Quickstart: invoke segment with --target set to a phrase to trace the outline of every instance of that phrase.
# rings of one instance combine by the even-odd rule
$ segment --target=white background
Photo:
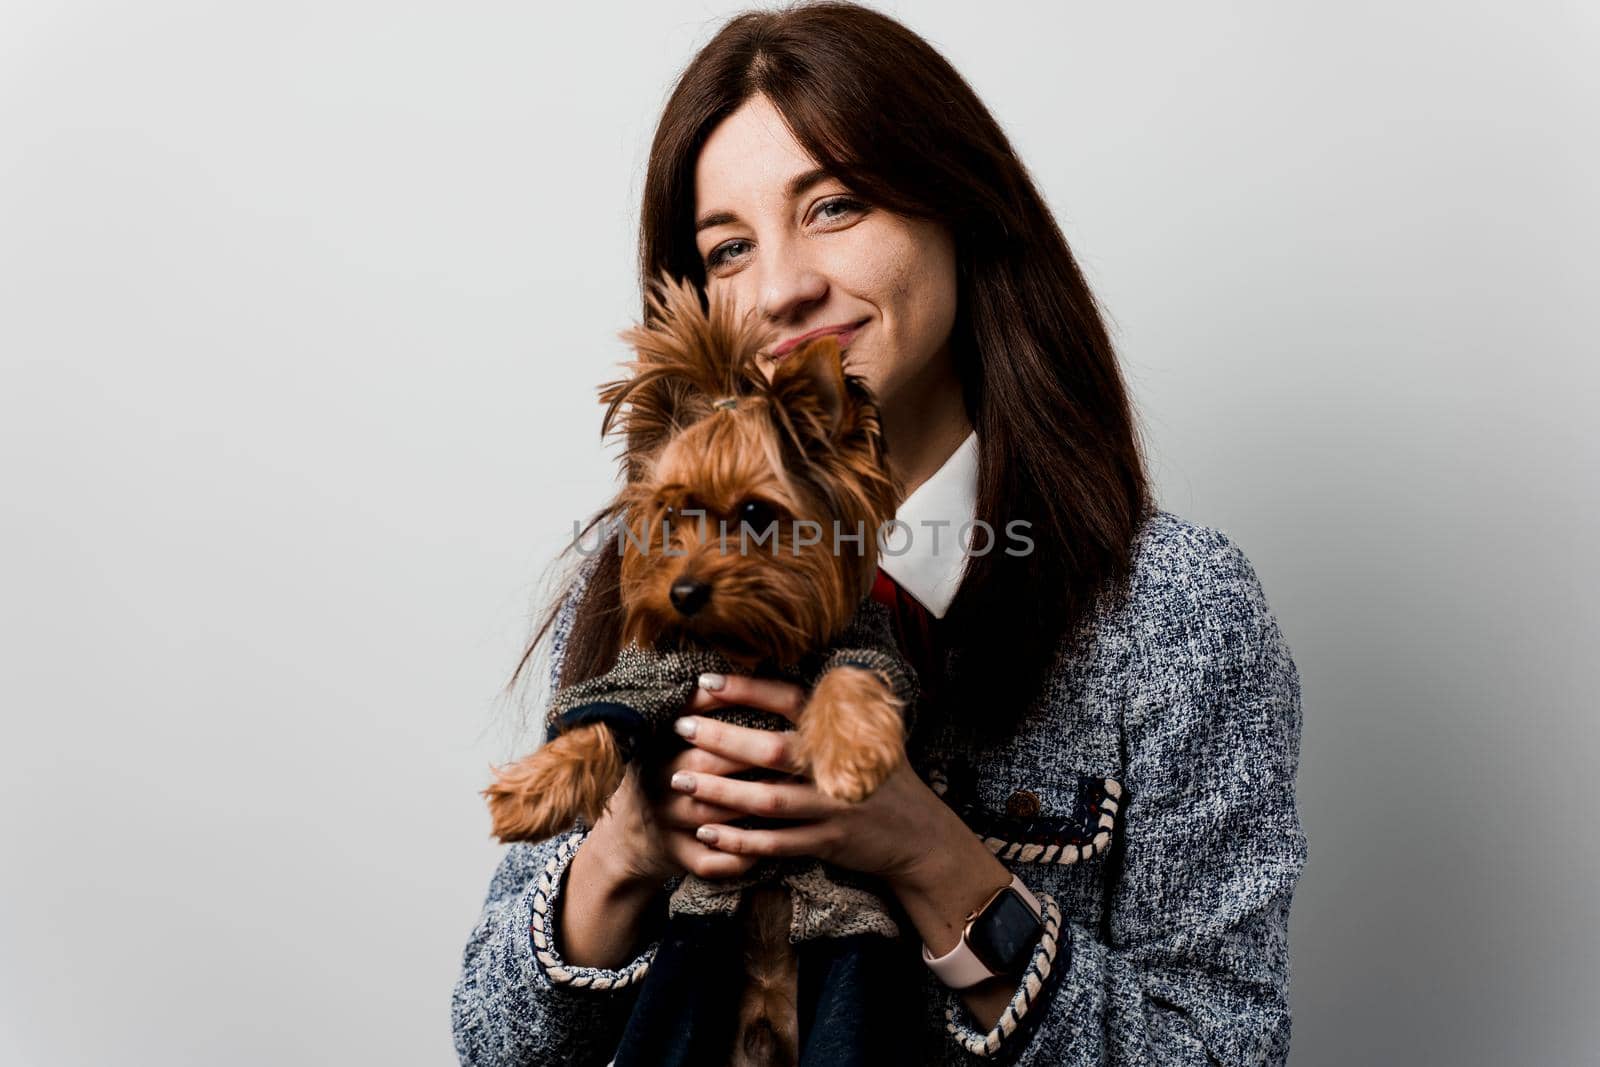
[[[610,486],[593,390],[625,355],[614,336],[635,315],[634,229],[648,137],[674,75],[732,7],[711,3],[594,4],[42,2],[0,4],[0,1052],[3,1064],[450,1064],[449,989],[496,856],[479,797],[488,762],[513,751],[515,708],[501,697],[553,554]],[[1295,1064],[1573,1064],[1600,1059],[1594,696],[1597,679],[1596,282],[1600,22],[1583,3],[904,3],[889,6],[961,68],[1015,140],[1112,316],[1167,508],[1230,533],[1255,563],[1303,671],[1306,719],[1299,794],[1312,855],[1292,915]]]

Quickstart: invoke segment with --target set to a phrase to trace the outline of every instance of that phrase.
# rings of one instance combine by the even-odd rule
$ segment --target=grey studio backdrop
[[[514,663],[549,562],[613,476],[592,394],[624,355],[614,336],[635,315],[633,233],[648,136],[672,78],[731,5],[65,2],[0,5],[0,538],[0,1063],[23,1065],[450,1064],[448,993],[496,856],[477,788],[517,742],[499,688]],[[1599,1061],[1595,710],[1600,499],[1596,483],[1597,14],[1589,3],[901,3],[889,7],[948,54],[1000,118],[1047,195],[1114,322],[1166,507],[1231,534],[1253,560],[1300,664],[1306,701],[1299,799],[1312,854],[1292,913],[1294,1064],[1569,1064]]]

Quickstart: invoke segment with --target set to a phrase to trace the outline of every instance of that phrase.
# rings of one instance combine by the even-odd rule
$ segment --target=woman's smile
[[[790,353],[805,343],[826,336],[832,335],[837,337],[841,351],[846,350],[855,338],[870,320],[865,318],[854,322],[825,326],[782,341],[773,348],[770,358],[773,363],[779,362]]]

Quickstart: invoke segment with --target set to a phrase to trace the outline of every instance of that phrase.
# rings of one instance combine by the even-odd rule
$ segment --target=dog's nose
[[[670,589],[670,599],[677,611],[684,615],[693,615],[708,601],[711,591],[710,584],[694,578],[680,578],[673,583]]]

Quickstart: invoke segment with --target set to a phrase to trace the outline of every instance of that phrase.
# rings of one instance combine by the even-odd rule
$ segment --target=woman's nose
[[[829,286],[824,275],[807,264],[785,256],[775,256],[762,266],[757,303],[761,316],[768,321],[778,324],[802,321],[807,311],[826,297]]]

